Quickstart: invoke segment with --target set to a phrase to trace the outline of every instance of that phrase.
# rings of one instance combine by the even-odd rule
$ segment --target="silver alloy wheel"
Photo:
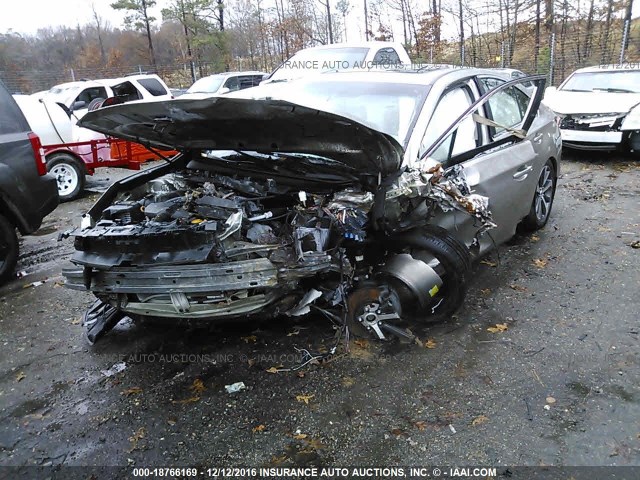
[[[542,223],[546,220],[549,215],[553,198],[553,187],[554,181],[551,168],[549,165],[545,165],[542,170],[537,184],[535,198],[535,211],[538,221]]]
[[[60,196],[66,196],[73,192],[77,188],[79,180],[77,172],[73,166],[66,163],[58,163],[49,170],[56,176],[58,187],[58,192]]]

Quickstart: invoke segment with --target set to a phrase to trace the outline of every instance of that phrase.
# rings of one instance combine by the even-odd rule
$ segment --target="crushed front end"
[[[155,178],[141,185],[119,192],[115,201],[106,207],[92,225],[73,233],[76,251],[71,261],[79,268],[64,270],[68,288],[90,290],[102,301],[129,315],[194,319],[232,318],[256,313],[276,315],[291,310],[307,288],[305,279],[322,277],[327,286],[352,273],[352,266],[338,246],[343,239],[361,240],[372,195],[354,192],[348,197],[366,208],[358,213],[345,208],[338,210],[340,195],[313,193],[284,187],[273,181],[259,182],[217,174],[210,171],[186,169]]]

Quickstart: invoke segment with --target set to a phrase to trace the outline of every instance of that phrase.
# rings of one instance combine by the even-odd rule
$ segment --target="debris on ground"
[[[508,330],[508,326],[505,322],[500,324],[496,324],[495,326],[489,327],[486,329],[491,333],[500,333],[505,331]]]
[[[118,362],[108,369],[106,370],[101,370],[102,375],[108,378],[119,373],[120,373],[126,369],[126,363],[124,362]]]
[[[298,402],[302,402],[308,405],[310,401],[316,395],[312,394],[308,395],[300,394],[302,395],[296,395],[296,399]]]
[[[540,259],[538,258],[533,260],[533,265],[541,269],[546,267],[548,262],[548,260],[544,259]]]
[[[139,387],[133,387],[122,391],[121,394],[122,395],[126,397],[128,397],[134,395],[141,394],[143,390]]]
[[[487,422],[489,419],[488,417],[484,415],[480,415],[472,420],[471,425],[473,426],[477,426]]]
[[[430,349],[434,349],[435,347],[436,349],[437,343],[433,338],[429,338],[424,344],[424,347]]]
[[[225,390],[226,388],[227,393],[231,394],[236,393],[246,388],[246,385],[242,382],[237,382],[229,385],[225,385]]]

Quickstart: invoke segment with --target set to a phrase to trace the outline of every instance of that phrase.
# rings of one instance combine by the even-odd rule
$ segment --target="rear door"
[[[454,86],[444,93],[433,114],[423,140],[420,156],[438,161],[447,169],[458,165],[462,166],[467,181],[473,193],[488,197],[490,210],[497,227],[479,238],[481,251],[506,240],[514,234],[517,225],[530,209],[538,173],[546,160],[537,154],[533,146],[537,132],[529,130],[539,106],[543,85],[530,97],[516,86],[519,80],[507,82],[501,79],[474,78],[471,82]],[[434,221],[451,231],[467,244],[472,244],[479,225],[474,225],[474,217],[460,212],[442,212]]]

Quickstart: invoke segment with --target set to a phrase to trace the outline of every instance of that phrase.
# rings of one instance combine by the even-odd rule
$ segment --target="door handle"
[[[541,144],[543,139],[543,133],[537,133],[533,138],[533,142],[537,144]]]
[[[527,177],[529,172],[533,171],[533,166],[529,165],[526,165],[520,169],[514,174],[513,173],[513,178],[517,180],[523,180]]]

